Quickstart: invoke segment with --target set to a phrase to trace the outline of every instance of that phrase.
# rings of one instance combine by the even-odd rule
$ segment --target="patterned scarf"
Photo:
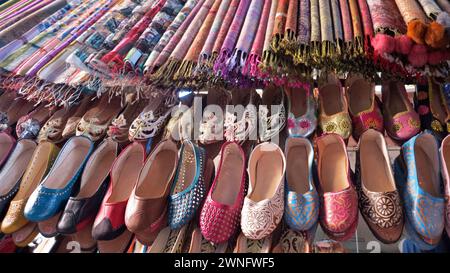
[[[11,14],[0,19],[0,29],[3,29],[8,27],[12,24],[27,17],[29,15],[45,7],[50,4],[53,0],[45,0],[43,1],[36,1]],[[65,4],[67,3],[63,3],[63,5]],[[46,14],[49,15],[51,14]]]
[[[256,36],[253,42],[251,51],[246,63],[242,70],[242,75],[250,76],[255,78],[259,76],[259,64],[260,64],[263,51],[264,41],[265,37],[272,4],[272,0],[266,0],[261,14]]]
[[[344,41],[347,45],[353,42],[353,36],[352,19],[350,13],[350,8],[347,0],[339,0],[341,13],[342,15],[342,21],[344,36]]]
[[[177,30],[176,32],[161,52],[155,61],[153,65],[154,68],[158,68],[167,62],[168,59],[179,43],[187,29],[198,13],[206,0],[199,0],[195,7],[185,20]],[[156,74],[152,77],[156,77],[157,72]]]
[[[297,48],[296,39],[297,32],[299,17],[299,11],[300,5],[299,1],[295,0],[297,1],[289,1],[289,5],[287,15],[286,25],[285,29],[284,38],[282,42],[281,41],[281,46],[285,51],[288,54],[292,55],[292,52],[295,51],[296,46]]]
[[[141,35],[132,49],[128,53],[124,60],[128,68],[135,69],[139,72],[143,70],[143,67],[137,67],[137,63],[138,63],[140,59],[147,59],[148,55],[159,41],[166,29],[169,25],[174,19],[184,5],[184,1],[178,0],[168,0],[161,9],[159,13],[155,16],[151,22],[145,30]]]
[[[7,45],[1,48],[0,49],[0,61],[2,61],[12,53],[18,49],[23,45],[38,35],[43,32],[59,20],[61,19],[74,8],[70,5],[66,5],[61,9],[54,13],[38,24],[26,32],[20,37],[13,41],[12,41]]]
[[[431,19],[436,19],[436,18],[442,11],[442,10],[434,0],[418,0],[423,9],[428,17]]]
[[[172,82],[174,74],[177,72],[185,56],[197,35],[212,6],[215,2],[211,0],[207,0],[203,2],[201,7],[193,19],[188,26],[184,34],[176,45],[168,60],[164,64],[157,72],[153,75],[152,80],[156,82]]]
[[[215,18],[214,22],[209,33],[199,57],[199,62],[198,62],[201,67],[199,69],[206,72],[206,71],[211,69],[214,61],[212,56],[215,42],[217,41],[221,28],[224,24],[224,20],[230,8],[230,3],[231,5],[232,0],[223,0]],[[231,20],[229,20],[229,21],[231,25]],[[237,4],[236,7],[237,9]]]
[[[219,9],[221,4],[221,0],[216,0],[209,10],[207,15],[203,23],[189,49],[180,67],[174,76],[174,80],[188,79],[192,79],[194,70],[196,68],[199,57],[202,49],[208,37],[208,35],[213,24],[217,13]]]
[[[217,73],[221,75],[225,75],[227,71],[227,67],[226,62],[231,56],[233,50],[235,46],[243,24],[246,15],[251,1],[249,0],[241,0],[235,15],[232,23],[225,39],[222,46],[218,57],[214,65],[214,69],[215,73]]]
[[[364,54],[364,32],[363,27],[361,21],[360,10],[358,4],[358,0],[349,0],[349,4],[352,21],[354,38],[353,36],[353,45],[352,49],[354,55],[359,55]]]
[[[367,0],[374,28],[375,33],[389,33],[402,34],[406,33],[406,26],[398,9],[396,3],[395,5],[395,0]]]
[[[341,51],[342,44],[344,40],[344,35],[342,23],[342,19],[338,0],[331,0],[331,7],[333,20],[334,30],[334,35],[337,52],[339,54],[343,53]]]
[[[334,43],[335,39],[334,38],[333,23],[331,9],[329,0],[319,0],[320,27],[321,39],[322,43],[321,50],[321,58],[332,57],[335,53],[336,47]],[[314,48],[313,51],[314,53]]]
[[[277,10],[276,13],[274,25],[272,33],[272,38],[271,46],[272,44],[272,49],[276,54],[280,49],[280,44],[284,37],[285,32],[288,13],[289,7],[289,0],[278,0]],[[293,2],[295,1],[290,1]]]
[[[247,15],[245,17],[245,21],[242,28],[238,41],[234,50],[231,58],[227,61],[227,65],[228,71],[232,71],[237,74],[242,68],[245,64],[249,55],[253,42],[255,38],[262,11],[264,6],[264,1],[260,0],[253,0],[250,5],[248,9]]]
[[[441,9],[447,11],[445,12],[450,13],[450,2],[447,0],[437,0],[438,3]]]
[[[153,67],[154,63],[161,52],[175,34],[192,11],[197,4],[198,0],[188,0],[184,6],[170,25],[154,48],[145,62],[144,67],[144,74],[151,72]]]
[[[275,23],[275,19],[277,14],[278,4],[278,0],[272,0],[267,26],[266,31],[263,48],[263,57],[262,55],[263,63],[258,67],[262,70],[267,70],[274,61],[275,61],[276,57],[275,53],[271,50],[271,45],[273,34],[272,36]]]
[[[428,19],[419,3],[415,0],[395,0],[395,1],[400,12],[406,24],[415,19],[417,19],[424,23],[428,22]]]

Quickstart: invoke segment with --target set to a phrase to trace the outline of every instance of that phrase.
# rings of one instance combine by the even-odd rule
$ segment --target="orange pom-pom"
[[[416,19],[411,21],[408,24],[407,36],[411,38],[414,42],[421,45],[425,43],[424,41],[427,30],[427,25],[419,20]]]
[[[434,48],[444,48],[448,43],[449,42],[445,32],[445,27],[440,24],[436,22],[432,22],[429,26],[425,36],[425,40],[426,44]]]

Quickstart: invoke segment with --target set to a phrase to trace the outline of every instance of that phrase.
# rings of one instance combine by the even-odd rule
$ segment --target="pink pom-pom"
[[[407,55],[409,54],[411,50],[414,43],[411,38],[410,38],[406,35],[395,36],[395,51],[400,54]]]
[[[444,61],[444,53],[441,51],[433,51],[428,54],[428,63],[431,65],[437,65]]]
[[[427,49],[425,45],[421,45],[417,44],[412,47],[410,54],[408,55],[408,59],[410,64],[415,67],[422,67],[427,64],[428,60],[428,58]]]
[[[379,53],[380,54],[388,53],[389,54],[394,52],[395,48],[395,39],[392,37],[388,35],[384,34],[377,34],[372,40],[372,45],[375,51]]]

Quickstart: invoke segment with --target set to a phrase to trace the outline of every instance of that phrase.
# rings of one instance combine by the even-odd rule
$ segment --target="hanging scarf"
[[[199,69],[204,73],[210,73],[213,65],[213,58],[212,53],[213,55],[214,44],[217,40],[220,30],[224,23],[224,20],[229,10],[232,0],[223,0],[215,18],[214,22],[212,26],[207,39],[200,54],[198,64],[199,62]],[[231,25],[231,20],[229,20],[229,21]]]
[[[247,13],[251,0],[241,0],[235,16],[225,39],[222,46],[217,60],[214,65],[214,72],[221,75],[225,75],[227,71],[226,61],[230,58],[237,41],[239,35],[244,22],[245,16]]]
[[[278,0],[277,10],[272,35],[272,49],[276,54],[280,49],[280,42],[283,40],[286,27],[287,15],[289,7],[289,0]]]
[[[207,15],[195,38],[181,64],[180,67],[174,75],[174,80],[180,80],[191,79],[194,75],[194,69],[196,68],[199,57],[202,49],[208,37],[208,34],[214,22],[215,17],[218,11],[221,4],[221,0],[216,0],[209,10]]]
[[[361,20],[360,12],[357,0],[349,0],[349,4],[352,21],[354,38],[353,36],[353,45],[352,47],[354,56],[355,55],[359,55],[364,54],[364,32]]]
[[[350,8],[347,0],[340,0],[340,8],[342,17],[342,21],[344,36],[344,41],[346,45],[347,49],[353,40],[353,36],[352,19],[350,12]]]
[[[203,5],[206,0],[200,0],[192,11],[186,19],[178,29],[177,31],[164,48],[161,52],[158,57],[155,61],[153,67],[158,68],[163,65],[165,65],[168,60],[173,52],[176,48],[192,21],[193,21]],[[158,72],[152,77],[156,77],[156,74],[163,72]]]
[[[334,36],[336,48],[336,53],[340,55],[342,54],[342,48],[344,39],[344,35],[342,23],[342,19],[338,0],[331,0],[331,7],[333,19],[334,31]]]
[[[374,28],[375,33],[386,33],[391,32],[397,34],[402,34],[406,33],[406,26],[398,9],[396,3],[395,5],[395,0],[367,0]]]
[[[434,0],[418,0],[419,2],[426,14],[429,18],[434,20],[442,11],[442,10]]]
[[[276,56],[274,52],[271,49],[272,36],[275,22],[275,18],[277,13],[278,5],[278,0],[272,0],[269,17],[268,20],[264,42],[263,49],[263,58],[262,56],[263,62],[259,68],[265,71],[270,67],[271,63],[275,62]]]
[[[311,17],[310,0],[300,0],[299,7],[299,14],[297,30],[297,38],[296,36],[297,44],[297,49],[294,53],[294,62],[298,64],[299,63],[306,63],[307,61],[306,59],[309,54],[309,47],[311,39]]]
[[[250,54],[242,70],[242,74],[245,75],[250,76],[255,78],[259,76],[259,70],[258,68],[262,58],[264,42],[265,37],[272,4],[272,0],[264,0],[264,6],[261,14],[259,23],[258,24],[257,33],[252,45],[252,50],[251,48]]]
[[[321,57],[324,58],[331,57],[335,55],[336,47],[334,43],[335,39],[334,40],[333,24],[330,4],[329,0],[319,0],[319,10],[321,31],[321,40],[322,44],[321,51]]]
[[[211,60],[211,63],[215,63],[221,51],[222,46],[227,36],[228,32],[229,31],[237,10],[239,6],[240,0],[232,0],[220,29],[217,38],[214,43]]]
[[[264,1],[260,0],[253,0],[250,5],[248,9],[247,15],[245,17],[245,21],[242,28],[238,41],[234,50],[231,58],[227,62],[227,70],[226,75],[230,71],[239,72],[246,62],[250,52],[253,41],[254,41],[260,18],[264,5]]]
[[[315,56],[320,56],[320,50],[321,34],[320,15],[319,0],[311,0],[311,45],[312,55]]]
[[[140,59],[146,59],[165,31],[168,26],[172,22],[183,6],[183,2],[179,0],[168,0],[161,9],[159,13],[155,16],[144,32],[141,35],[132,49],[128,53],[124,61],[127,66],[132,69],[136,69],[138,71],[142,71],[143,68],[136,67]]]
[[[419,3],[415,0],[395,0],[395,1],[400,12],[406,24],[415,19],[417,19],[424,23],[428,22],[428,19]]]
[[[168,60],[164,64],[157,72],[153,75],[152,80],[158,82],[164,82],[168,83],[173,81],[173,76],[178,70],[185,56],[197,35],[212,6],[214,1],[210,0],[205,0],[192,21],[187,28],[184,34],[176,45]]]
[[[371,18],[371,16],[367,2],[367,0],[358,0],[358,3],[361,15],[364,32],[365,37],[373,37],[374,31],[373,24]]]
[[[144,67],[144,74],[151,73],[155,62],[158,57],[168,43],[191,13],[197,4],[198,0],[188,0],[182,9],[163,35],[145,62]]]
[[[297,46],[295,42],[296,40],[297,31],[299,15],[299,8],[300,8],[299,4],[300,4],[298,0],[294,0],[296,1],[289,1],[289,3],[286,21],[286,25],[284,34],[284,38],[281,44],[281,46],[285,51],[288,54],[292,55],[293,52]]]

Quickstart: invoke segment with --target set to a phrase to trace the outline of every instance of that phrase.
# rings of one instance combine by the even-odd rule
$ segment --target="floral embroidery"
[[[443,132],[444,130],[442,125],[438,120],[434,120],[431,124],[432,129],[437,132]]]
[[[301,120],[299,123],[300,128],[304,129],[308,129],[311,125],[311,122],[307,120]]]
[[[349,130],[351,125],[350,126],[350,122],[347,120],[345,119],[341,121],[340,124],[340,128],[345,131],[345,130]]]
[[[288,124],[288,128],[291,129],[295,127],[295,121],[291,118],[289,118],[287,124]]]
[[[332,122],[328,122],[330,123],[325,124],[324,129],[325,127],[325,132],[330,133],[330,132],[334,132],[337,128],[337,127],[336,123]]]
[[[364,122],[366,127],[370,129],[376,129],[380,127],[378,121],[376,119],[372,118],[369,118]]]
[[[403,127],[401,123],[400,122],[396,122],[393,124],[393,128],[396,133],[400,131]]]
[[[420,122],[412,118],[411,117],[408,121],[408,123],[411,127],[416,128],[420,128]]]

